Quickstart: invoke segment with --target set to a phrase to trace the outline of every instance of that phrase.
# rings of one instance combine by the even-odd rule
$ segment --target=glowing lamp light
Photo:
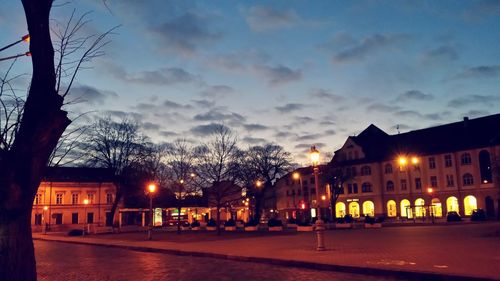
[[[483,183],[486,183],[484,184],[488,183],[488,180],[484,180]]]
[[[43,209],[45,211],[49,210],[48,209],[48,206],[44,206]]]
[[[184,182],[183,178],[182,180],[181,178],[180,183],[183,184]]]
[[[193,173],[190,174],[191,178],[194,178],[196,175]]]
[[[83,202],[84,205],[88,205],[89,203],[89,199],[84,199]]]
[[[262,186],[262,182],[259,180],[257,180],[255,184],[256,184],[256,187],[261,187]]]
[[[305,209],[305,203],[302,203],[301,205],[301,209]]]
[[[148,190],[150,193],[154,193],[156,189],[156,185],[154,184],[149,184],[148,186]]]
[[[434,190],[432,189],[434,188],[431,187],[427,188],[427,192],[430,194],[432,194]]]
[[[398,161],[401,166],[403,166],[407,164],[407,160],[406,158],[401,156],[401,157],[398,158]]]
[[[326,200],[326,196],[324,195],[322,195],[321,198],[323,201]]]
[[[414,163],[414,165],[419,163],[419,159],[417,157],[412,157],[411,159],[413,165]]]
[[[315,146],[312,146],[310,150],[310,158],[313,165],[314,166],[318,165],[320,160],[320,154],[319,150],[317,150]]]
[[[22,38],[22,41],[29,43],[30,41],[30,36],[28,33],[26,36],[25,34]]]
[[[294,172],[292,175],[292,177],[294,180],[298,180],[300,178],[300,174],[298,172]]]

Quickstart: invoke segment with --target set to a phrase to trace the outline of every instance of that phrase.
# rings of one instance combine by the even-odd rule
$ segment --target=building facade
[[[86,224],[101,226],[110,225],[117,219],[116,213],[114,219],[110,217],[110,211],[116,195],[115,177],[112,170],[99,168],[54,167],[50,167],[41,183],[35,198],[32,211],[32,227],[33,231],[41,231],[45,225],[48,230],[64,230],[82,227]]]
[[[335,206],[336,217],[342,217],[347,214],[357,217],[366,215],[393,218],[411,218],[442,217],[451,211],[456,211],[462,216],[470,216],[474,209],[484,209],[488,217],[500,217],[500,180],[499,176],[500,164],[500,114],[474,119],[464,118],[463,121],[395,135],[389,135],[372,124],[357,136],[349,137],[341,148],[335,152],[331,164],[350,176],[350,180],[345,183]]]

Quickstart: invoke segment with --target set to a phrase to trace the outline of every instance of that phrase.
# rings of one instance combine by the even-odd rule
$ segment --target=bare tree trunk
[[[111,222],[113,231],[114,233],[115,227],[115,223],[114,219],[116,211],[118,207],[118,205],[123,195],[122,188],[121,190],[121,185],[118,181],[116,184],[116,193],[110,212]]]
[[[221,234],[220,225],[220,209],[221,207],[219,202],[218,201],[216,208],[217,208],[216,221],[216,225],[217,235],[220,235]]]
[[[177,229],[177,233],[180,234],[181,234],[181,227],[180,222],[181,220],[180,221],[181,206],[179,198],[177,201],[178,203],[177,205],[178,211],[177,224],[178,222]]]
[[[255,196],[255,213],[254,217],[257,222],[260,222],[261,215],[263,203],[263,194],[260,194],[256,193]]]

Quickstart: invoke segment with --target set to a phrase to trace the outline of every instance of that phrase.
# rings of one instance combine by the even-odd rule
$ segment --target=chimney
[[[464,125],[464,127],[467,127],[469,122],[469,117],[465,116],[463,119]]]

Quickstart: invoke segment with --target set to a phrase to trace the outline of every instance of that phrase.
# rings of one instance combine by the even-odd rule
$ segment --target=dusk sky
[[[72,116],[89,111],[120,116],[129,112],[140,122],[143,132],[156,142],[169,142],[179,138],[202,142],[216,122],[224,124],[238,133],[241,148],[273,141],[292,153],[297,162],[305,164],[306,152],[313,143],[323,152],[331,153],[343,144],[347,136],[358,134],[372,123],[390,134],[407,131],[460,120],[465,116],[472,118],[500,112],[500,1],[224,1],[88,0],[76,1],[53,9],[52,18],[64,22],[76,7],[77,14],[93,11],[89,16],[92,21],[84,31],[89,34],[102,32],[117,25],[121,25],[105,50],[107,55],[92,62],[93,69],[82,71],[72,92],[73,97],[82,96],[85,102],[67,107]],[[28,32],[21,1],[0,0],[0,47],[12,42]],[[30,72],[29,58],[20,58],[15,67],[16,73]],[[19,45],[0,54],[2,56],[27,51],[26,45]],[[0,74],[5,71],[8,63],[0,62]]]

